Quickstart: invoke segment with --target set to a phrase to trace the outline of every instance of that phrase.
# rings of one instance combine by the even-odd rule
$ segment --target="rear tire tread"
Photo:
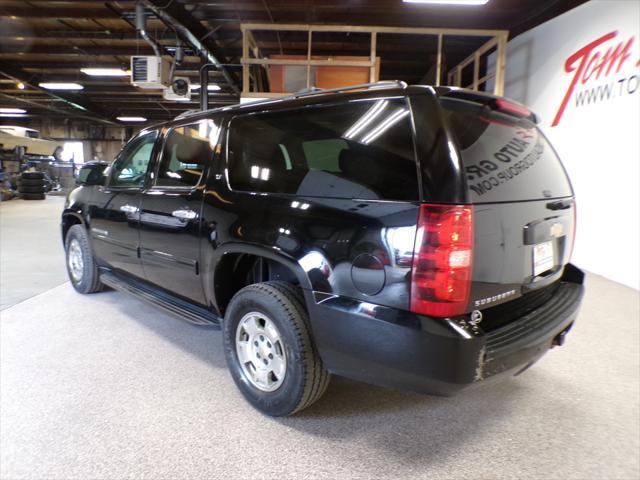
[[[307,318],[307,314],[304,305],[301,292],[297,291],[295,286],[282,282],[272,281],[251,285],[245,288],[260,290],[267,294],[272,295],[274,289],[289,302],[284,302],[275,296],[282,307],[290,314],[290,318],[294,319],[293,325],[297,337],[302,345],[302,353],[304,357],[306,367],[303,393],[296,406],[289,414],[294,414],[306,408],[316,402],[324,393],[329,383],[330,377],[311,341],[309,327],[304,320],[299,325],[299,320]]]
[[[77,286],[72,279],[71,282],[75,289],[84,294],[100,292],[105,288],[100,279],[99,271],[94,259],[86,230],[84,226],[80,224],[70,226],[65,241],[65,251],[67,250],[71,235],[75,236],[81,244],[81,247],[87,258],[84,259],[85,263],[89,261],[91,262],[88,269],[90,276],[90,281],[88,286]]]
[[[313,366],[313,370],[311,374],[311,382],[312,386],[306,398],[303,394],[303,399],[300,404],[293,413],[303,410],[317,401],[325,393],[330,381],[330,374],[324,367],[314,344],[309,337],[309,347],[314,358]],[[277,281],[267,282],[276,288],[278,288],[284,296],[285,295],[290,302],[296,304],[298,312],[302,312],[301,318],[308,320],[308,315],[306,311],[304,296],[300,288],[286,282]],[[307,321],[306,328],[310,337],[311,328]]]

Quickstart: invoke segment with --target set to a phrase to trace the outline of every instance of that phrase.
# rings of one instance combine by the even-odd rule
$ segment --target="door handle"
[[[138,212],[138,208],[135,206],[127,204],[120,206],[120,210],[123,212],[128,213],[136,213]]]
[[[180,210],[175,210],[172,212],[172,216],[182,220],[192,220],[196,218],[198,214],[194,211],[189,209],[178,209]]]

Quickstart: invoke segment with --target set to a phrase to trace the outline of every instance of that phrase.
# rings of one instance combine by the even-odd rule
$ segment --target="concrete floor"
[[[67,281],[67,276],[64,267],[64,253],[61,247],[61,238],[59,232],[60,215],[64,205],[64,196],[48,196],[45,201],[28,201],[17,199],[0,203],[0,310],[50,289]]]
[[[0,312],[0,477],[4,479],[111,479],[134,478],[173,479],[218,478],[396,478],[638,479],[640,475],[639,293],[594,275],[588,275],[588,292],[580,319],[564,347],[554,350],[523,375],[448,399],[408,394],[335,378],[320,403],[293,418],[271,419],[256,412],[243,400],[226,371],[219,332],[194,327],[133,298],[113,291],[82,297],[66,282]],[[0,206],[3,243],[2,262],[25,252],[22,242],[7,240],[7,235],[38,236],[43,245],[59,247],[57,219],[34,221],[44,213],[37,202]],[[40,273],[17,271],[14,279],[6,271],[2,288],[6,299]],[[53,249],[31,251],[33,265],[52,261]],[[59,264],[49,267],[62,277],[64,268],[59,251]]]

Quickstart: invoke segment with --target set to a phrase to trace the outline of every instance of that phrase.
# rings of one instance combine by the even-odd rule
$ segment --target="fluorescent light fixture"
[[[379,100],[353,125],[343,134],[343,138],[350,139],[354,137],[360,132],[369,124],[387,107],[388,101],[386,100]]]
[[[132,72],[124,70],[120,68],[81,68],[80,71],[90,76],[95,76],[118,77],[129,76]]]
[[[399,109],[389,116],[378,125],[372,132],[367,135],[362,139],[361,143],[365,144],[369,144],[381,135],[389,128],[400,120],[405,116],[409,114],[409,111],[405,109]]]
[[[119,116],[118,115],[117,120],[123,122],[143,122],[147,121],[147,118],[140,116]]]
[[[217,91],[221,90],[221,87],[219,85],[215,84],[208,84],[208,86],[207,90],[210,91]],[[197,90],[201,88],[201,85],[199,84],[191,84],[190,86],[191,90]]]
[[[251,166],[251,177],[256,179],[260,179],[266,181],[269,179],[270,173],[270,169],[268,168],[263,168],[253,165],[255,166]]]
[[[469,5],[474,6],[483,5],[487,4],[490,0],[403,0],[404,3],[424,4],[441,5]]]
[[[1,108],[0,109],[0,113],[9,114],[22,114],[26,113],[26,110],[18,108],[7,108],[3,107]]]
[[[15,118],[24,117],[28,116],[26,114],[18,113],[0,113],[0,117],[5,118]]]
[[[50,90],[81,90],[85,87],[77,83],[59,82],[44,82],[38,84],[42,88]]]

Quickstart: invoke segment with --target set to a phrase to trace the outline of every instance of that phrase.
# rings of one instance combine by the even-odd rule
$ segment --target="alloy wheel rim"
[[[239,363],[246,378],[253,387],[265,392],[273,392],[281,386],[286,376],[287,363],[286,354],[281,336],[273,321],[263,314],[258,312],[250,312],[243,316],[236,329],[236,351]]]
[[[76,282],[81,281],[83,273],[84,263],[82,255],[82,251],[78,240],[74,238],[70,242],[68,250],[68,264],[72,279]]]

